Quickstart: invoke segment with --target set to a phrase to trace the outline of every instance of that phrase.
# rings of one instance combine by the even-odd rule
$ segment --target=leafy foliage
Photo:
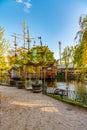
[[[17,64],[24,65],[28,65],[39,66],[43,66],[48,65],[48,66],[54,63],[53,51],[52,53],[49,48],[46,46],[37,46],[33,48],[27,52],[26,52],[21,55],[20,56],[16,61],[15,63]]]
[[[76,47],[74,55],[74,63],[78,65],[76,66],[81,66],[82,68],[86,67],[87,63],[87,16],[83,17],[85,18],[80,17],[80,22],[79,22],[81,30],[78,32],[76,33],[80,35],[80,41],[78,46]]]
[[[87,31],[86,29],[83,35],[82,42],[83,49],[82,47],[82,63],[83,67],[86,67],[87,63]]]
[[[70,52],[70,48],[67,46],[66,48],[65,46],[63,53],[62,52],[64,63],[65,61],[65,66],[68,67],[69,63]]]
[[[82,44],[78,45],[80,46],[76,46],[74,54],[74,65],[75,63],[78,67],[81,66],[82,66],[82,47],[83,49]]]
[[[0,69],[4,69],[8,68],[7,65],[6,57],[6,53],[9,47],[9,44],[7,40],[3,37],[4,33],[4,28],[2,27],[0,27]]]

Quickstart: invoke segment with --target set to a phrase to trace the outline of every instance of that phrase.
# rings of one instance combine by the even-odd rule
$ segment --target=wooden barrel
[[[41,84],[35,84],[33,85],[32,86],[32,91],[35,92],[41,92],[42,90]]]

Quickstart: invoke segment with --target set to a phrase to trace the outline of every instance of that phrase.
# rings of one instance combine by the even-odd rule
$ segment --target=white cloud
[[[23,2],[22,0],[16,0],[16,2],[20,3],[24,3]]]
[[[32,5],[31,6],[30,1],[26,1],[28,2],[24,2],[24,3],[26,7],[26,8],[30,8]]]
[[[30,9],[32,5],[31,5],[30,1],[26,1],[28,2],[24,2],[25,7],[24,10],[25,12],[29,12],[29,8]]]
[[[17,3],[20,3],[24,5],[24,11],[28,13],[30,8],[31,8],[32,4],[31,5],[30,0],[24,1],[26,0],[16,0]]]

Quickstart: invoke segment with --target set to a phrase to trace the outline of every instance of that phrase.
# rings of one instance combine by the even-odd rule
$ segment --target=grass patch
[[[80,102],[77,102],[77,101],[66,98],[62,98],[61,96],[50,93],[43,93],[46,95],[58,100],[68,103],[74,105],[83,107],[87,109],[87,105],[84,104]]]

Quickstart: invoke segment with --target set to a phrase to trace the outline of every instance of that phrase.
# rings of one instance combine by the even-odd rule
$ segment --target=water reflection
[[[55,81],[46,82],[48,87],[47,89],[48,91],[51,90],[51,92],[55,90],[57,88],[61,89],[66,91],[67,89],[68,94],[67,95],[69,99],[71,99],[79,101],[87,104],[87,100],[86,102],[87,98],[87,83],[83,83],[75,81],[67,82],[60,82],[55,80]]]
[[[49,89],[49,87],[62,89],[66,90],[66,89],[74,91],[82,91],[87,92],[87,83],[84,83],[84,84],[80,82],[75,81],[67,82],[61,82],[54,80],[56,81],[47,81],[46,83],[48,87]]]

